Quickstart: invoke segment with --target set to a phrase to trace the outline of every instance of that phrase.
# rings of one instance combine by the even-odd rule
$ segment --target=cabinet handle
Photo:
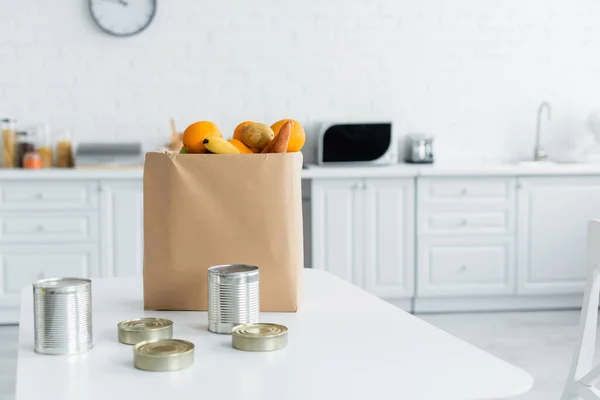
[[[462,219],[460,223],[461,226],[467,226],[468,224],[468,220],[466,219]]]
[[[464,196],[468,194],[468,190],[467,188],[463,188],[461,192],[462,193],[460,194]]]
[[[36,231],[41,233],[42,232],[44,231],[44,227],[43,225],[39,225],[36,227]]]
[[[37,194],[36,192],[35,199],[38,200],[42,200],[43,198],[43,193],[39,192]]]
[[[466,264],[463,264],[459,269],[460,272],[464,272],[468,269],[467,268]]]

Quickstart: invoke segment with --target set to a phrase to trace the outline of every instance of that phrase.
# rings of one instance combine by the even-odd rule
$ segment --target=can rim
[[[158,331],[171,328],[173,325],[173,321],[164,318],[154,317],[144,317],[140,318],[136,318],[128,320],[120,321],[118,324],[118,329],[128,332],[151,331]],[[150,321],[148,320],[161,321],[166,322],[166,324],[162,326],[158,327],[145,327],[141,329],[136,329],[132,327],[125,325],[125,324],[133,322],[144,321]]]
[[[229,276],[244,275],[256,272],[260,269],[256,265],[244,264],[223,264],[221,265],[217,265],[209,267],[208,270],[209,274],[221,276]],[[241,269],[238,271],[227,271],[227,269],[232,267],[237,267]]]
[[[288,331],[287,327],[283,325],[271,323],[263,323],[260,322],[256,323],[250,323],[238,325],[232,328],[231,334],[235,336],[242,337],[246,339],[258,340],[262,340],[267,339],[276,338],[287,335]],[[279,331],[277,332],[270,332],[266,334],[252,334],[250,335],[239,332],[249,327],[258,327],[260,326],[278,327]]]
[[[149,340],[143,341],[138,343],[134,345],[133,350],[135,354],[139,357],[154,358],[160,358],[164,359],[169,358],[175,358],[180,357],[194,351],[195,345],[188,341],[180,339],[176,339],[170,338],[172,339]],[[152,343],[157,343],[163,341],[174,341],[182,343],[188,346],[188,349],[180,353],[168,354],[152,354],[140,353],[140,348],[145,345]]]
[[[32,284],[34,288],[59,290],[64,289],[70,289],[91,284],[92,281],[90,279],[77,277],[60,277],[58,278],[47,278],[41,279],[36,281]],[[78,281],[81,283],[65,287],[47,286],[43,285],[50,282],[62,281],[60,280],[67,280]]]

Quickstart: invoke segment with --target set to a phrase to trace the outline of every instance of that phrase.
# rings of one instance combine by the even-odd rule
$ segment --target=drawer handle
[[[467,267],[464,263],[459,269],[460,272],[465,272],[467,269]]]
[[[468,220],[466,219],[462,219],[460,223],[460,226],[467,226],[468,224]]]
[[[465,196],[466,195],[468,194],[468,190],[467,188],[463,188],[461,191],[461,195]]]
[[[40,200],[44,199],[43,198],[43,193],[39,192],[37,194],[36,192],[35,199]]]
[[[40,232],[44,232],[44,227],[43,225],[39,225],[36,227],[36,231],[42,233]]]

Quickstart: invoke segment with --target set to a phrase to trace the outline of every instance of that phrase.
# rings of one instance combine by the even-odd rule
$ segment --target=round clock
[[[89,5],[92,17],[96,24],[104,31],[115,36],[130,36],[139,33],[149,26],[153,19],[156,11],[156,0],[89,0]]]

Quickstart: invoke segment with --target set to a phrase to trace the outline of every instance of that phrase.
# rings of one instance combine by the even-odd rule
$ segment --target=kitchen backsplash
[[[597,49],[600,44],[600,3],[595,0],[528,2],[518,0],[483,2],[475,0],[371,1],[270,0],[257,2],[183,0],[159,3],[156,19],[147,31],[122,40],[104,34],[91,22],[87,2],[22,0],[17,2],[0,1],[0,116],[14,117],[27,125],[47,122],[54,128],[70,128],[76,140],[142,140],[147,148],[159,147],[170,137],[169,116],[176,119],[179,129],[199,118],[217,122],[224,132],[231,132],[237,122],[253,117],[270,123],[288,115],[305,123],[309,137],[305,158],[313,161],[316,128],[318,121],[369,121],[392,120],[397,133],[424,132],[436,136],[436,159],[500,160],[531,156],[537,106],[545,99],[553,105],[553,120],[542,128],[549,153],[563,152],[570,147],[577,148],[584,134],[583,119],[600,104],[594,84],[600,65]]]

